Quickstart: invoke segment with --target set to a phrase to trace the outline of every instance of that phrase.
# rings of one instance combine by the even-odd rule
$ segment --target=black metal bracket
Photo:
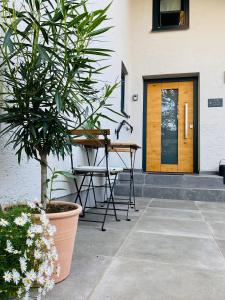
[[[119,135],[121,130],[123,126],[127,125],[130,129],[131,133],[133,133],[133,126],[130,125],[132,124],[130,124],[125,120],[123,120],[120,124],[118,128],[115,130],[115,134],[117,135],[117,139],[119,139]]]

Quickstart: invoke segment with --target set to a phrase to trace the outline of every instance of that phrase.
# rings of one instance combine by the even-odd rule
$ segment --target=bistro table
[[[135,188],[134,183],[134,169],[136,154],[137,150],[141,147],[134,143],[123,143],[119,142],[115,143],[108,139],[107,140],[107,153],[116,153],[119,157],[123,165],[123,170],[129,174],[129,179],[121,180],[129,182],[129,195],[128,199],[121,198],[117,198],[112,204],[119,205],[126,205],[127,209],[115,207],[117,211],[127,211],[127,216],[126,220],[130,222],[129,213],[129,208],[133,208],[136,210]],[[75,145],[79,146],[83,146],[86,152],[87,157],[88,165],[93,166],[99,166],[104,159],[104,155],[100,161],[98,161],[99,151],[100,148],[105,148],[106,140],[102,139],[93,138],[87,138],[85,139],[75,139],[71,142]],[[94,185],[92,177],[88,185],[88,189],[92,188],[96,207],[98,202],[96,198]],[[125,153],[129,154],[129,161],[128,165],[125,161],[125,157],[123,157],[123,154],[127,154]],[[90,157],[90,150],[96,150],[94,157]],[[76,202],[81,191],[77,184],[75,179],[76,184],[76,188],[77,188],[79,192],[76,198]],[[112,188],[114,191],[114,186],[116,182],[114,179]],[[105,202],[107,204],[107,198]],[[85,207],[89,209],[91,207]],[[113,211],[115,208],[113,206]],[[104,193],[107,194],[107,192]]]
[[[129,179],[123,179],[120,181],[125,181],[129,182],[130,186],[129,193],[129,205],[137,211],[136,206],[135,188],[134,171],[135,162],[137,150],[141,148],[140,146],[134,143],[128,143],[116,142],[118,143],[111,142],[109,146],[109,152],[113,152],[117,154],[122,162],[125,168],[124,167],[124,172],[126,172],[130,174]],[[123,156],[124,153],[128,153],[130,157],[130,161],[128,165],[126,162]]]

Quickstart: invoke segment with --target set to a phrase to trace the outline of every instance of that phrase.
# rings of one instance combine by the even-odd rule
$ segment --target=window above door
[[[189,26],[189,0],[153,0],[153,24],[152,31],[171,30],[178,30],[187,29]]]

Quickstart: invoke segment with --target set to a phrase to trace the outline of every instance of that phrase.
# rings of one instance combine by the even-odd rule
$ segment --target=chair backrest
[[[109,145],[110,141],[108,137],[110,134],[110,130],[108,129],[75,129],[70,131],[69,132],[70,137],[70,141],[73,145],[82,146],[83,146],[87,148],[101,148]],[[103,136],[103,139],[99,139],[99,136]]]
[[[110,135],[110,130],[108,129],[73,129],[75,130],[70,130],[69,133],[70,135],[77,136],[91,135],[95,136],[104,135],[102,136],[109,135]]]

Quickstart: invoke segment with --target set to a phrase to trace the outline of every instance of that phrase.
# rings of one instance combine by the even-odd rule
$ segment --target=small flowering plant
[[[31,295],[35,294],[34,299],[39,299],[54,287],[54,276],[59,272],[57,264],[58,257],[56,248],[54,242],[55,227],[51,225],[44,210],[36,204],[28,203],[28,205],[24,205],[12,207],[0,212],[0,299],[22,299],[27,300],[32,298]],[[40,217],[36,218],[35,215],[38,211]],[[33,288],[35,288],[35,293],[33,293]]]

